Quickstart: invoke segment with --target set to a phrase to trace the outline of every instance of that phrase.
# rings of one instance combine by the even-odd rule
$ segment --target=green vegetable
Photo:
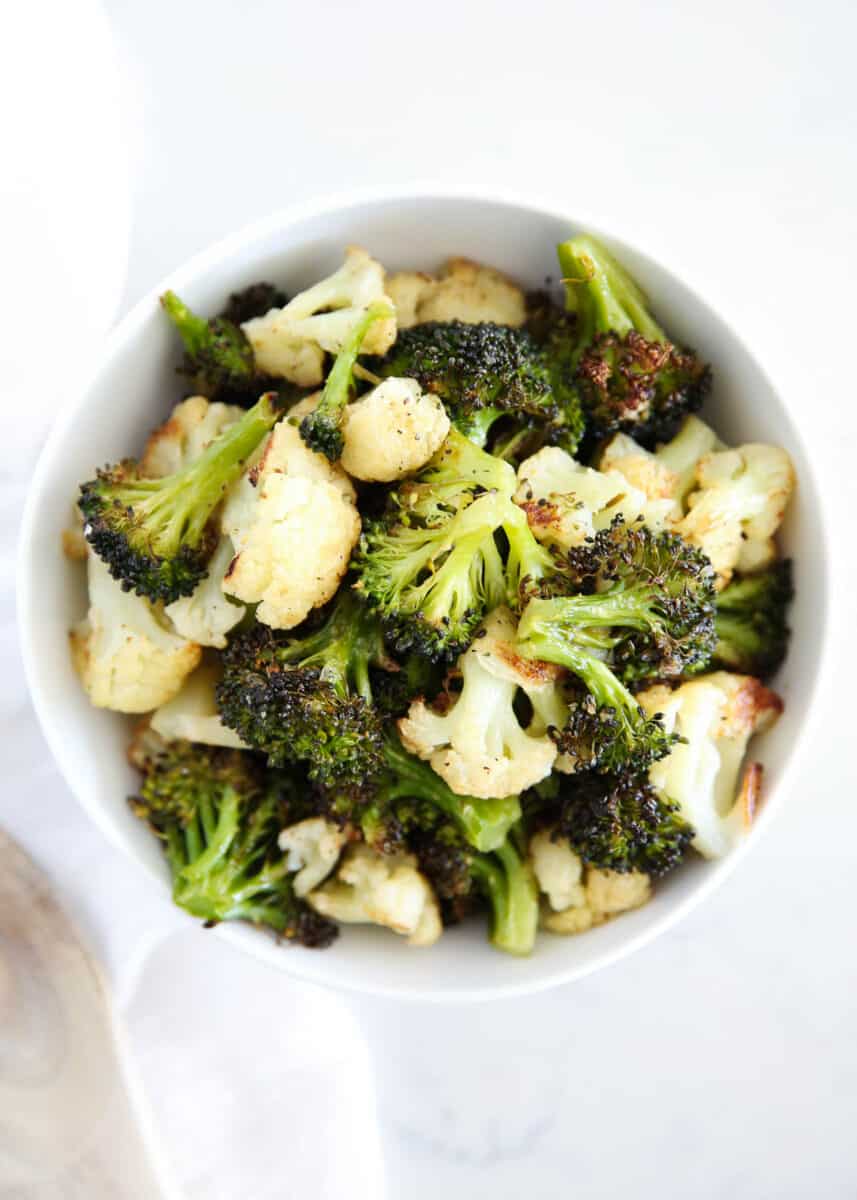
[[[692,351],[677,349],[651,315],[644,294],[614,257],[594,239],[584,234],[561,244],[557,251],[566,288],[567,308],[577,317],[564,343],[561,336],[557,342],[565,347],[565,369],[573,370],[576,387],[585,413],[590,441],[622,430],[648,446],[671,439],[685,415],[699,408],[710,387],[710,369]]]
[[[210,925],[229,920],[242,920],[269,927],[281,936],[311,947],[327,947],[336,935],[336,927],[296,899],[284,857],[277,848],[277,835],[291,816],[283,794],[291,786],[283,775],[266,773],[255,756],[241,751],[230,751],[182,741],[168,743],[145,757],[140,793],[131,803],[136,815],[147,821],[163,842],[173,881],[173,898],[178,905]]]
[[[658,720],[646,717],[625,684],[649,678],[674,678],[709,661],[714,647],[713,574],[706,556],[674,534],[654,533],[642,525],[628,526],[617,517],[609,528],[569,554],[569,587],[584,594],[532,599],[523,612],[518,631],[522,653],[566,667],[581,681],[587,693],[572,706],[568,725],[556,737],[561,750],[582,763],[613,773],[633,763],[640,769],[668,753],[672,741]]]
[[[779,669],[787,653],[789,634],[786,611],[793,598],[791,563],[786,559],[757,574],[735,579],[717,596],[715,623],[717,641],[714,652],[714,663],[727,669],[764,678],[771,676]]]
[[[357,322],[332,366],[317,407],[303,418],[300,424],[300,432],[303,439],[310,448],[325,455],[331,462],[336,462],[341,457],[344,447],[344,438],[341,428],[344,411],[351,397],[354,384],[354,367],[362,344],[368,331],[377,320],[393,317],[393,312],[387,304],[379,302],[371,305]]]
[[[99,472],[95,479],[81,485],[79,507],[84,519],[84,535],[113,576],[127,588],[156,601],[171,602],[192,592],[208,572],[208,563],[219,537],[211,518],[228,488],[239,478],[249,457],[282,414],[275,394],[264,394],[257,404],[226,430],[195,460],[170,476],[154,479],[139,478],[135,461],[127,460]]]

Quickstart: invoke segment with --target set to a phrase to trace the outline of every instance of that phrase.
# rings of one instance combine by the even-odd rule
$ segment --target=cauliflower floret
[[[530,858],[539,887],[546,897],[541,921],[542,927],[554,933],[568,935],[577,934],[605,921],[610,917],[643,905],[651,895],[650,876],[636,871],[624,873],[584,866],[566,838],[555,838],[553,829],[545,829],[534,835],[530,843]]]
[[[552,911],[561,911],[572,906],[579,907],[585,903],[585,889],[583,881],[583,865],[581,859],[571,849],[567,838],[556,838],[552,829],[545,829],[536,833],[532,838],[529,846],[531,862],[540,891],[546,895]]]
[[[244,415],[244,410],[239,407],[210,401],[201,396],[192,396],[177,404],[167,420],[152,433],[147,441],[139,463],[140,474],[147,478],[162,478],[174,473],[196,460],[217,437]]]
[[[203,646],[223,649],[227,643],[226,635],[242,620],[246,610],[244,606],[231,600],[224,594],[223,584],[234,555],[232,541],[225,536],[220,539],[208,566],[208,574],[190,595],[182,597],[166,606],[164,611],[178,634]]]
[[[278,840],[279,848],[285,852],[287,869],[296,873],[293,880],[295,894],[302,898],[315,889],[333,870],[348,839],[348,835],[336,825],[320,816],[304,820],[281,831]]]
[[[124,713],[145,713],[166,702],[180,690],[186,677],[199,663],[202,648],[168,631],[157,609],[144,598],[122,588],[99,557],[91,553],[88,557],[89,610],[86,617],[69,634],[74,665],[92,704]]]
[[[522,291],[499,271],[464,258],[451,258],[437,277],[418,272],[403,272],[392,276],[388,282],[387,291],[396,308],[399,328],[407,328],[420,323],[432,321],[447,322],[457,320],[467,323],[491,322],[511,326],[522,326],[526,318],[526,304]]]
[[[542,914],[541,927],[558,934],[571,935],[583,932],[615,915],[642,906],[651,896],[651,883],[648,875],[635,871],[620,873],[607,869],[585,868],[565,837],[555,838],[553,829],[544,829],[530,840],[530,859],[541,892],[545,894],[547,902]]]
[[[257,619],[275,628],[289,629],[299,624],[313,608],[326,603],[336,592],[360,533],[360,520],[355,503],[355,492],[345,472],[305,446],[295,425],[281,421],[269,436],[251,466],[226,499],[222,517],[223,532],[231,538],[236,553],[223,581],[223,591],[247,603],[258,603]]]
[[[253,348],[258,367],[267,374],[285,378],[301,386],[316,386],[323,378],[324,352],[338,354],[356,323],[372,303],[382,301],[393,304],[385,292],[385,273],[383,267],[359,247],[348,247],[344,264],[335,273],[300,293],[282,308],[271,309],[267,314],[244,323],[242,328]],[[396,334],[395,317],[374,322],[362,343],[362,353],[384,354],[394,342]]]
[[[688,498],[689,511],[677,528],[682,536],[702,549],[714,565],[720,589],[728,583],[735,569],[762,568],[777,558],[773,537],[781,522],[794,486],[794,471],[789,455],[783,449],[761,444],[747,444],[735,449],[705,455],[696,466],[696,488]]]
[[[557,755],[556,746],[547,734],[544,720],[538,720],[536,731],[522,728],[512,706],[519,687],[534,698],[546,690],[555,691],[558,671],[547,664],[519,658],[515,650],[516,623],[508,609],[498,608],[491,614],[458,665],[464,678],[461,692],[444,714],[437,713],[421,699],[412,702],[407,716],[397,722],[405,748],[428,762],[456,794],[486,798],[516,795],[549,775]]]
[[[154,712],[149,720],[150,728],[167,741],[183,739],[210,745],[241,749],[247,748],[239,736],[221,722],[215,698],[215,688],[220,678],[221,672],[216,662],[204,662],[188,678],[178,693]]]
[[[741,777],[741,767],[750,737],[772,725],[783,708],[780,698],[754,678],[725,672],[716,672],[685,683],[674,691],[656,685],[637,696],[647,714],[661,713],[665,729],[686,739],[650,768],[649,777],[658,793],[678,804],[695,831],[693,846],[706,858],[722,857],[749,831],[757,805],[762,771],[760,764],[750,764]]]
[[[643,905],[651,896],[651,882],[649,876],[637,870],[623,873],[608,869],[591,868],[587,871],[586,882],[586,904],[593,914],[593,923],[599,923],[608,917],[632,910]]]
[[[409,328],[419,323],[418,311],[421,303],[437,285],[437,280],[429,274],[422,272],[400,272],[387,278],[386,291],[395,308],[398,329]]]
[[[299,434],[300,417],[313,410],[321,396],[320,392],[301,401],[290,410],[287,419],[276,426],[257,450],[241,483],[249,485],[251,496],[260,478],[267,474],[280,473],[329,484],[339,493],[344,501],[354,505],[357,493],[347,474],[338,464],[331,463],[324,455],[310,449]]]
[[[658,447],[654,456],[659,463],[674,473],[677,479],[675,495],[679,502],[684,506],[687,496],[695,482],[697,464],[703,456],[726,448],[712,429],[696,416],[690,415],[685,418],[677,435],[670,441]]]
[[[442,402],[430,393],[424,393],[415,380],[390,377],[345,409],[343,420],[344,447],[341,460],[344,468],[353,477],[366,481],[390,482],[412,473],[422,467],[442,445],[449,431],[450,423]]]
[[[514,499],[524,510],[533,533],[540,541],[564,548],[580,545],[597,531],[610,525],[615,516],[621,514],[629,523],[641,517],[653,529],[663,528],[673,508],[673,500],[663,498],[651,500],[616,470],[603,472],[583,466],[558,447],[545,447],[521,463],[518,472],[518,486]]]
[[[349,847],[335,877],[307,895],[307,902],[320,914],[345,923],[369,923],[385,926],[406,937],[410,945],[427,946],[437,941],[443,929],[437,900],[427,880],[417,869],[416,859],[410,855],[380,855],[362,843]]]
[[[634,488],[640,492],[650,501],[667,501],[671,504],[665,518],[669,521],[680,519],[684,513],[679,496],[679,475],[665,464],[654,454],[646,450],[626,434],[619,433],[614,436],[603,450],[599,463],[599,471],[609,474],[619,474]]]
[[[654,453],[646,450],[631,438],[621,433],[614,436],[603,450],[600,458],[599,469],[604,472],[616,471],[652,502],[669,501],[670,505],[665,511],[665,522],[673,526],[684,514],[687,495],[695,485],[697,467],[703,456],[726,448],[711,428],[695,416],[687,416],[675,438],[659,447]]]

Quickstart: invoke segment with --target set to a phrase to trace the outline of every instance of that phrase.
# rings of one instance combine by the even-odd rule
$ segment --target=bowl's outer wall
[[[110,839],[165,884],[167,874],[156,842],[130,813],[125,800],[136,784],[124,757],[129,721],[89,706],[72,671],[66,631],[85,609],[82,571],[60,554],[60,532],[69,521],[78,484],[100,464],[137,453],[146,434],[181,396],[175,372],[179,348],[152,294],[115,331],[92,385],[56,428],[37,468],[22,535],[20,623],[34,700],[49,743],[70,786]],[[262,277],[280,283],[292,294],[336,267],[346,244],[363,244],[390,269],[433,268],[453,253],[494,264],[530,288],[556,278],[555,244],[577,230],[572,220],[525,206],[476,198],[405,198],[371,201],[303,216],[296,221],[270,220],[206,253],[168,280],[197,311],[215,312],[230,291]],[[728,443],[766,439],[785,446],[793,457],[801,485],[782,530],[782,545],[795,560],[797,588],[791,654],[776,684],[787,704],[777,728],[754,743],[754,755],[765,763],[767,795],[777,787],[807,719],[820,658],[826,607],[824,546],[818,505],[800,438],[772,385],[733,332],[694,294],[667,271],[620,242],[605,236],[649,294],[656,314],[677,339],[695,346],[715,367],[715,389],[706,414]],[[280,947],[253,929],[231,928],[224,935],[286,970],[331,985],[424,998],[461,999],[528,991],[582,975],[645,942],[713,887],[733,863],[695,861],[661,885],[649,906],[576,939],[542,936],[535,955],[526,963],[492,952],[478,923],[448,932],[431,953],[411,952],[384,931],[347,929],[332,953],[320,954]]]

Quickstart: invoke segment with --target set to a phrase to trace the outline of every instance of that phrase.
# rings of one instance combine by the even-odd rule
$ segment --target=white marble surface
[[[0,525],[0,718],[8,778],[0,818],[46,868],[111,973],[138,1070],[176,1176],[190,1198],[265,1200],[296,1195],[476,1199],[572,1193],[593,1200],[621,1195],[796,1200],[857,1196],[853,1132],[857,1109],[856,771],[848,706],[855,665],[853,531],[857,421],[850,361],[857,230],[855,11],[849,2],[680,4],[438,1],[430,6],[213,0],[110,0],[107,6],[123,70],[124,151],[130,163],[132,227],[124,309],[163,273],[214,238],[274,207],[324,191],[419,177],[544,191],[617,226],[683,270],[758,348],[794,375],[793,398],[823,478],[837,545],[837,659],[827,683],[828,733],[808,759],[778,823],[717,896],[654,946],[605,973],[540,998],[460,1011],[348,1000],[297,984],[188,929],[89,826],[49,761],[26,700],[15,643],[11,593],[14,529],[35,446],[59,397],[42,388],[3,456]],[[27,132],[25,91],[4,111]],[[105,143],[104,160],[120,169],[122,156]],[[33,394],[21,376],[15,405]]]

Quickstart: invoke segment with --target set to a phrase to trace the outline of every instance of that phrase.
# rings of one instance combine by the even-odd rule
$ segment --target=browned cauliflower
[[[74,665],[92,704],[124,713],[144,713],[164,704],[179,692],[186,678],[200,661],[201,647],[178,636],[170,630],[161,610],[144,598],[124,589],[111,575],[107,566],[94,554],[89,554],[87,562],[88,574],[89,608],[86,618],[71,630],[70,641]]]
[[[218,711],[215,696],[215,689],[221,675],[221,671],[216,660],[206,660],[187,679],[177,694],[156,709],[149,721],[151,729],[166,741],[185,740],[209,745],[233,748],[247,748],[239,736],[223,724]]]
[[[649,770],[649,779],[658,792],[678,805],[695,832],[692,845],[707,858],[724,856],[750,829],[759,798],[762,766],[753,762],[742,772],[746,749],[752,735],[771,726],[782,710],[781,698],[752,677],[719,671],[694,679],[673,690],[658,685],[640,693],[637,698],[647,714],[660,713],[667,732],[679,734],[683,740]]]
[[[463,679],[461,692],[442,713],[418,699],[412,703],[407,715],[398,722],[401,739],[408,750],[427,761],[455,793],[485,798],[514,796],[550,775],[558,750],[546,731],[549,724],[564,725],[566,713],[556,695],[557,669],[519,657],[515,650],[516,625],[510,610],[500,607],[491,614],[458,665]],[[537,717],[529,728],[523,728],[513,706],[520,688],[530,699]],[[557,710],[552,720],[545,720],[545,712],[553,705]]]
[[[356,324],[374,302],[391,301],[385,292],[385,271],[363,248],[352,246],[347,249],[344,264],[333,274],[301,292],[285,305],[244,323],[241,327],[253,348],[257,368],[270,376],[283,377],[303,387],[314,387],[322,382],[324,371],[324,354],[338,354]],[[397,323],[391,318],[375,322],[366,335],[362,348],[365,353],[384,354],[395,341]]]
[[[425,876],[417,868],[416,859],[410,855],[381,855],[364,844],[356,844],[348,848],[335,877],[307,895],[307,902],[321,915],[346,923],[366,923],[382,925],[407,938],[409,945],[430,946],[441,936],[442,926],[439,908],[435,895]]]
[[[430,321],[445,322],[456,320],[471,324],[485,322],[513,326],[522,326],[526,319],[526,307],[523,292],[499,271],[458,256],[449,260],[436,278],[421,272],[401,272],[389,278],[386,293],[395,305],[399,329]]]
[[[726,586],[735,570],[747,573],[764,568],[776,559],[777,553],[773,538],[781,522],[795,483],[795,476],[790,457],[785,450],[764,444],[746,444],[733,449],[707,454],[697,464],[695,486],[688,498],[689,511],[678,526],[678,532],[689,541],[699,546],[710,559],[717,573],[718,587]]]
[[[520,464],[515,501],[526,513],[530,528],[540,541],[566,549],[581,544],[600,530],[608,527],[618,514],[630,523],[641,517],[650,528],[661,529],[667,524],[674,502],[669,498],[652,498],[616,469],[598,470],[582,465],[558,447],[545,447]]]
[[[545,898],[541,920],[542,927],[552,933],[567,935],[581,933],[611,917],[641,906],[651,897],[651,882],[649,876],[639,871],[620,872],[585,866],[565,838],[555,838],[553,829],[545,829],[535,833],[530,842],[530,859],[539,887]]]
[[[360,519],[356,508],[354,489],[343,470],[306,447],[296,426],[282,420],[273,430],[241,480],[231,491],[223,508],[222,527],[235,549],[235,555],[224,579],[223,591],[247,603],[258,603],[257,620],[276,628],[289,629],[299,624],[312,609],[327,602],[335,594],[360,534]]]

